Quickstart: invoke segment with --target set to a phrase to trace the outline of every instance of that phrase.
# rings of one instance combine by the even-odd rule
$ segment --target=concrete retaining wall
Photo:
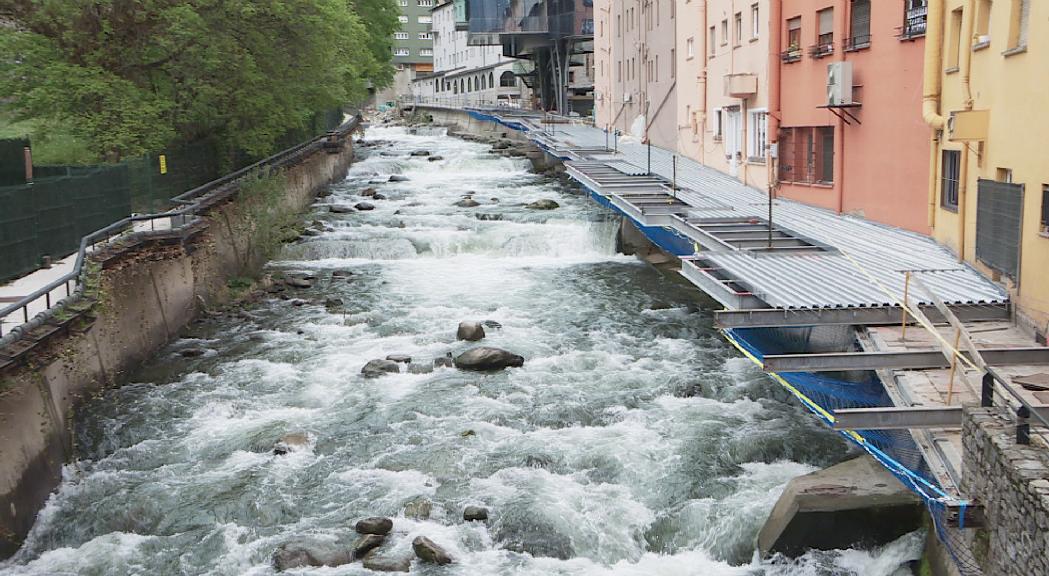
[[[205,216],[205,225],[195,235],[138,245],[107,260],[100,274],[97,304],[70,324],[68,330],[54,334],[39,344],[22,365],[0,374],[0,559],[15,552],[31,527],[40,508],[61,479],[61,466],[75,455],[71,432],[79,402],[109,386],[121,385],[132,371],[169,341],[193,318],[202,303],[220,303],[228,298],[227,282],[231,277],[256,275],[267,258],[263,239],[273,234],[259,226],[263,215],[302,213],[312,202],[318,190],[345,177],[353,155],[352,142],[348,137],[342,150],[333,155],[319,150],[283,172],[286,184],[283,196],[276,204],[263,206],[249,197],[234,196],[230,202],[216,206]]]
[[[984,526],[976,530],[972,548],[985,573],[1000,576],[1024,576],[1049,573],[1049,459],[1045,446],[1019,445],[1015,443],[1015,425],[995,408],[971,408],[966,410],[963,426],[964,465],[961,490],[984,506]]]

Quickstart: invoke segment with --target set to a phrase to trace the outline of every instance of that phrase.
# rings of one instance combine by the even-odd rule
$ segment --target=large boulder
[[[459,324],[457,332],[457,339],[465,341],[478,341],[486,337],[485,331],[483,326],[480,322],[464,321]]]
[[[392,519],[384,517],[370,517],[358,521],[355,525],[355,531],[361,534],[370,534],[384,536],[388,534],[392,529],[393,525]]]
[[[386,537],[382,535],[372,534],[364,534],[356,540],[352,548],[354,558],[363,558],[370,552],[375,549],[380,547],[384,542]]]
[[[463,516],[464,521],[484,521],[488,519],[488,512],[487,508],[476,506],[468,506],[464,509]]]
[[[273,565],[279,571],[283,571],[305,567],[319,567],[324,565],[321,559],[317,557],[314,551],[307,547],[300,544],[283,544],[274,551],[272,558]]]
[[[498,348],[488,347],[478,347],[468,350],[454,359],[455,366],[461,370],[484,371],[495,371],[510,367],[519,367],[524,365],[523,357]]]
[[[425,536],[417,536],[412,543],[413,551],[422,561],[441,565],[452,563],[452,557],[441,547]]]
[[[411,567],[411,558],[394,558],[382,557],[373,552],[365,557],[362,564],[364,568],[377,572],[409,572]]]
[[[366,378],[374,378],[382,376],[389,373],[400,373],[400,367],[398,363],[388,360],[377,359],[368,362],[362,369],[361,372]]]
[[[559,208],[559,204],[553,200],[547,199],[542,199],[525,205],[526,208],[536,210],[551,210]]]

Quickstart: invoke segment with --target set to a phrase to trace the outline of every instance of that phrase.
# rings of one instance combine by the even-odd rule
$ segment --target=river
[[[905,575],[922,548],[922,534],[909,535],[879,550],[811,553],[797,560],[755,561],[754,538],[788,479],[849,457],[848,448],[724,342],[712,325],[714,304],[677,277],[617,253],[615,215],[560,182],[533,174],[526,160],[495,155],[488,145],[448,137],[442,130],[375,127],[365,137],[381,144],[365,150],[328,202],[355,204],[367,185],[385,195],[371,212],[332,215],[321,205],[310,218],[324,219],[330,230],[287,248],[271,266],[275,273],[306,272],[316,276],[315,286],[294,293],[307,304],[270,296],[231,314],[200,320],[136,374],[131,383],[88,403],[75,432],[80,458],[64,469],[64,482],[40,515],[24,547],[0,569],[2,575],[272,574],[271,553],[289,541],[352,542],[354,520],[375,514],[395,517],[394,533],[383,554],[411,555],[411,538],[424,534],[447,549],[457,561],[449,567],[413,566],[413,573],[470,575]],[[525,366],[494,374],[467,373],[448,368],[364,380],[359,371],[368,360],[404,353],[422,365],[472,346],[454,337],[460,320],[495,321],[483,343],[525,356]],[[308,433],[308,447],[280,456],[271,453],[275,441],[290,431]],[[461,510],[469,504],[490,508],[489,522],[463,523]],[[522,204],[549,197],[562,205],[553,211],[526,210]],[[372,574],[357,564],[303,573]],[[405,505],[430,504],[429,518],[404,516]],[[482,205],[473,209],[453,206],[468,192]],[[415,149],[426,149],[445,160],[407,156]],[[207,352],[188,359],[179,352],[192,346]],[[405,175],[408,181],[378,184],[392,174]]]

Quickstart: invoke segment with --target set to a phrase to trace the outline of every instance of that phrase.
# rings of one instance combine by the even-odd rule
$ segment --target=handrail
[[[173,220],[182,217],[193,217],[175,227],[174,222],[166,232],[181,230],[199,221],[198,213],[205,209],[204,202],[215,196],[226,186],[261,168],[280,168],[307,150],[321,144],[333,135],[344,137],[358,128],[363,120],[359,113],[334,130],[278,152],[248,166],[192,189],[171,199],[171,203],[183,205],[179,208],[160,213],[129,216],[82,237],[73,270],[67,274],[0,310],[0,349],[20,339],[26,331],[40,326],[52,317],[55,311],[65,306],[71,298],[82,294],[84,283],[79,280],[90,248],[94,248],[102,239],[109,239],[118,235],[137,222],[152,222],[165,219]],[[24,313],[24,318],[22,323],[3,335],[3,320],[20,310]],[[28,313],[29,306],[42,298],[46,299],[45,309],[30,320]],[[66,286],[66,297],[56,302],[51,302],[51,293],[62,286]],[[156,234],[154,230],[132,233],[146,237]],[[69,282],[74,282],[76,287],[71,292]]]

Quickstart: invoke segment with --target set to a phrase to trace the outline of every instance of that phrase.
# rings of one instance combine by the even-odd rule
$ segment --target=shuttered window
[[[833,43],[833,7],[818,11],[819,28],[818,26],[818,43],[821,45]]]
[[[870,46],[871,0],[852,0],[850,14],[850,37],[848,43],[848,49],[858,49]]]
[[[809,127],[785,128],[780,131],[778,143],[779,151],[779,178],[781,182],[832,184],[834,179],[833,167],[834,151],[834,128],[830,126],[824,127]]]

